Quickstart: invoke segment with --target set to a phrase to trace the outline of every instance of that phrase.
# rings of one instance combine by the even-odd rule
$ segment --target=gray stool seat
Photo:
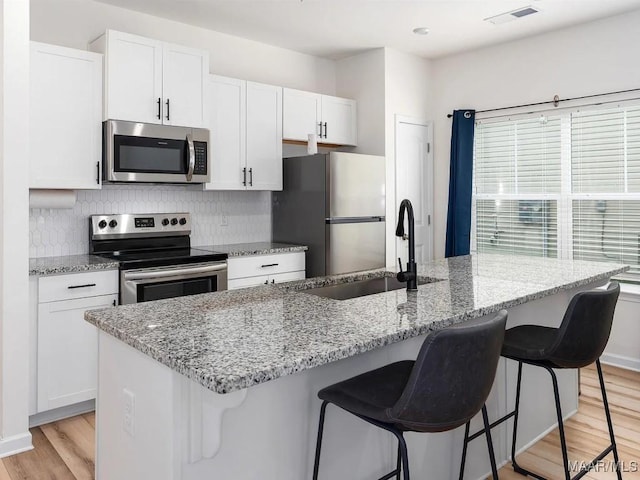
[[[535,361],[547,360],[547,353],[554,343],[558,334],[558,329],[554,328],[532,325],[524,325],[508,329],[505,333],[505,337],[502,350],[502,356],[514,359],[523,359]]]
[[[402,432],[439,432],[451,430],[466,424],[460,479],[463,477],[470,421],[478,412],[482,413],[493,476],[497,479],[497,471],[485,404],[493,384],[503,342],[507,313],[504,309],[494,317],[473,320],[432,332],[425,339],[415,361],[409,360],[392,363],[331,385],[321,390],[318,395],[323,402],[321,406],[313,478],[317,480],[323,433],[326,405],[333,404],[369,423],[392,433],[398,440],[397,468],[380,479],[400,478],[401,472],[405,480],[409,480],[408,450]]]

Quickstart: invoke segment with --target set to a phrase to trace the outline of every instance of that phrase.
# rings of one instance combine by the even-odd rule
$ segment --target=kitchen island
[[[428,282],[411,293],[403,289],[337,301],[308,293],[309,288],[395,274],[382,270],[166,300],[87,312],[85,318],[100,329],[96,475],[98,480],[114,479],[302,479],[311,477],[319,403],[316,391],[327,385],[394,361],[415,357],[427,332],[505,309],[509,311],[508,327],[528,323],[557,326],[573,293],[605,283],[611,276],[626,270],[623,265],[492,255],[476,255],[436,261],[418,267],[419,278]],[[363,479],[380,477],[395,464],[395,445],[391,436],[335,408],[328,412],[320,478]],[[407,434],[412,472],[418,478],[456,478],[464,433],[457,431],[438,434]],[[538,398],[552,398],[550,382],[541,372],[526,371],[522,402],[523,414],[519,449],[544,435],[554,425],[553,403],[539,402]],[[487,409],[494,420],[512,407],[515,394],[515,367],[502,359]],[[489,471],[484,442],[474,442],[470,448],[466,478],[479,478]],[[569,415],[577,409],[576,372],[559,372],[565,414]],[[507,460],[509,424],[495,430],[496,457],[502,462]]]

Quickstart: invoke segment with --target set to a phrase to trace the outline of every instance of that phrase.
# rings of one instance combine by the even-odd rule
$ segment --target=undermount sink
[[[364,280],[337,284],[307,289],[304,293],[310,293],[319,296],[339,300],[343,300],[406,288],[406,283],[398,281],[395,277],[381,277]],[[418,285],[421,285],[433,282],[430,280],[418,279]]]

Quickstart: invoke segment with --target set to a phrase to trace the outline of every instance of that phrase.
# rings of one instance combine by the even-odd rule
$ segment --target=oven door
[[[120,298],[121,304],[130,304],[196,294],[214,292],[227,289],[227,262],[209,262],[197,264],[127,270],[121,272]]]

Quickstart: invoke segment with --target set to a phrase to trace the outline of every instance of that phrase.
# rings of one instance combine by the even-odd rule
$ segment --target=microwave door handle
[[[186,181],[191,181],[193,176],[195,165],[195,149],[192,134],[187,134],[186,139],[188,144],[189,156],[189,163],[188,170],[186,176]]]

